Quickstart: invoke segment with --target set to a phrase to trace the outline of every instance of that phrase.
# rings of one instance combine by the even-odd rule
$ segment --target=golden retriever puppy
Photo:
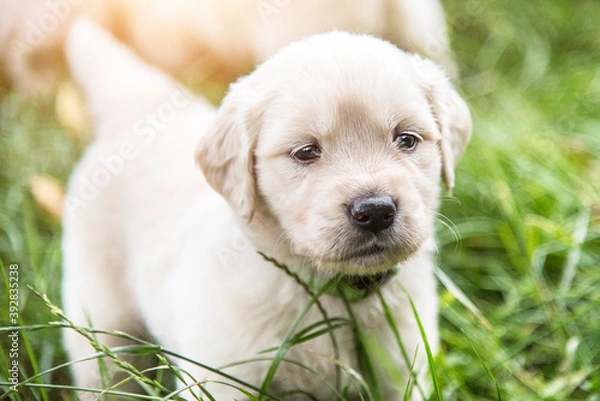
[[[262,62],[288,43],[308,35],[338,29],[368,33],[390,40],[406,50],[429,57],[440,63],[452,74],[455,69],[449,47],[442,7],[438,0],[305,0],[301,1],[281,0],[17,0],[6,0],[0,18],[0,68],[3,63],[10,81],[20,88],[32,93],[51,88],[64,71],[62,46],[72,21],[79,15],[88,15],[132,47],[144,59],[192,83],[206,76],[228,81],[250,70],[256,62]]]
[[[297,324],[297,332],[323,320],[323,312],[331,318],[354,315],[362,331],[385,349],[406,382],[388,379],[384,369],[377,366],[386,400],[401,400],[412,370],[421,373],[426,361],[425,347],[408,299],[413,301],[434,353],[438,344],[437,323],[438,300],[433,270],[436,256],[433,228],[438,202],[440,176],[449,189],[453,184],[453,171],[471,135],[470,113],[439,67],[373,36],[334,32],[313,36],[289,45],[233,86],[218,109],[178,86],[169,76],[148,65],[91,22],[79,20],[68,38],[67,54],[72,73],[83,90],[95,122],[96,136],[71,178],[64,213],[64,309],[77,324],[134,334],[146,332],[164,347],[244,381],[252,394],[262,387],[286,400],[336,400],[335,382],[354,391],[358,387],[352,374],[339,373],[359,370],[354,332],[348,324],[333,331],[337,348],[326,334],[291,347],[269,386],[263,385],[273,353],[260,353],[280,345],[314,293],[324,292],[319,298],[323,311],[313,305]],[[174,361],[218,400],[244,399],[237,383],[184,361]],[[74,380],[83,387],[101,385],[96,360],[73,365]],[[65,334],[66,348],[74,361],[94,353],[85,338],[68,329]],[[410,361],[405,360],[383,312],[378,290],[391,309]],[[99,336],[109,347],[123,344],[117,337]],[[287,266],[288,271],[263,258],[259,252]],[[193,384],[186,397],[202,393]]]

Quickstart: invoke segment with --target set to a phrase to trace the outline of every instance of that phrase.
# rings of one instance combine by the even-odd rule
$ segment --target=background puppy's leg
[[[393,11],[387,14],[393,17],[388,22],[388,36],[391,41],[408,51],[417,53],[432,59],[443,67],[451,78],[458,77],[458,69],[451,53],[449,40],[443,8],[439,0],[422,0],[418,1],[392,0],[390,6]]]

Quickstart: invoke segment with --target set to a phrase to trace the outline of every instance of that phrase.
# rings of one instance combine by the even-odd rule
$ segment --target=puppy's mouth
[[[386,271],[406,259],[411,252],[401,247],[382,244],[378,242],[361,247],[354,247],[346,251],[342,251],[328,258],[327,262],[342,267],[342,271],[350,268],[352,274],[371,275]]]
[[[392,232],[385,235],[359,235],[344,233],[338,236],[335,242],[326,247],[316,247],[301,255],[309,259],[315,270],[328,274],[362,275],[366,276],[375,275],[391,269],[400,264],[405,262],[418,252],[423,242],[418,235],[404,235],[400,233]]]
[[[346,262],[359,260],[364,259],[379,258],[383,258],[389,255],[390,250],[386,247],[379,244],[373,244],[368,246],[361,249],[351,251],[338,257],[333,259],[342,262]]]

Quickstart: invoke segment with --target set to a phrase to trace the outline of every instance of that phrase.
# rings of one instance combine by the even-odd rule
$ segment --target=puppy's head
[[[229,203],[239,216],[248,221],[254,218],[268,219],[277,230],[276,239],[283,240],[294,255],[304,257],[316,268],[326,273],[374,274],[388,269],[412,255],[431,236],[441,176],[449,190],[453,184],[453,171],[470,137],[471,121],[466,105],[449,84],[444,73],[433,63],[405,53],[388,43],[369,36],[335,32],[314,36],[288,46],[250,75],[233,85],[219,110],[214,124],[201,141],[197,154],[198,161],[208,181]]]

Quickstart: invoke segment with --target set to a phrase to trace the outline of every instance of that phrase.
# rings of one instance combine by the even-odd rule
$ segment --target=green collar
[[[316,296],[316,294],[325,294],[343,299],[351,303],[359,302],[375,292],[390,280],[397,272],[397,268],[393,268],[387,271],[373,275],[339,275],[332,279],[325,281],[315,275],[311,275],[305,279],[289,269],[289,267],[266,255],[261,252],[258,252],[265,260],[273,264],[296,281],[301,286],[312,296]]]

